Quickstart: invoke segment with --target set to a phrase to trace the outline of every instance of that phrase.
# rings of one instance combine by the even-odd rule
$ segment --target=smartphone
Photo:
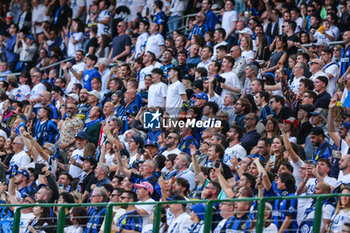
[[[42,172],[42,168],[46,165],[44,164],[36,163],[35,165],[34,174],[37,175],[42,175],[45,173]]]
[[[271,155],[269,161],[269,162],[273,163],[272,167],[270,168],[274,168],[275,167],[276,157],[275,155]]]
[[[220,161],[218,160],[216,161],[214,166],[216,167],[214,168],[219,168],[220,166]]]

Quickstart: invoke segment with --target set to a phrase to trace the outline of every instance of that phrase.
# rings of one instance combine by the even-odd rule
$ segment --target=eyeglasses
[[[120,196],[121,201],[122,200],[127,199],[130,197]]]
[[[175,137],[169,136],[167,136],[167,139],[173,139]]]
[[[270,101],[269,103],[270,105],[274,103],[276,101]]]
[[[306,12],[314,12],[316,10],[309,10]]]

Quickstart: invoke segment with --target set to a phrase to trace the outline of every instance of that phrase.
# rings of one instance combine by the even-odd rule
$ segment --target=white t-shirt
[[[80,7],[86,6],[85,5],[85,0],[73,0],[72,2],[71,0],[71,4],[70,6],[72,10],[72,19],[73,19],[77,18],[79,11]]]
[[[33,100],[39,98],[41,93],[42,93],[47,90],[46,89],[45,85],[41,83],[38,83],[38,84],[34,86],[30,93],[30,100]],[[44,106],[40,103],[36,103],[34,106],[34,108],[38,108]]]
[[[321,41],[330,42],[332,41],[328,39],[325,35],[326,34],[321,34],[321,32],[317,31],[316,31],[313,36],[314,36],[314,37],[317,41]],[[326,31],[327,34],[332,37],[335,38],[335,34],[334,31],[330,30]]]
[[[158,57],[161,51],[161,50],[160,46],[164,46],[164,39],[162,35],[158,33],[155,34],[151,35],[150,35],[147,40],[146,45],[145,52],[147,52],[149,51],[154,53],[156,57]]]
[[[49,16],[45,16],[46,8],[46,6],[42,4],[40,4],[36,7],[33,7],[32,14],[32,23],[36,22],[37,23],[42,23],[44,21],[50,21],[50,17]],[[37,24],[39,25],[34,26],[36,27],[36,33],[38,34],[43,32],[41,25]],[[34,33],[34,27],[32,27],[32,33]]]
[[[155,67],[152,65],[145,67],[144,68],[140,70],[139,81],[138,79],[139,83],[138,89],[140,90],[144,88],[145,86],[144,80],[145,80],[146,75],[148,75],[152,73],[152,71]]]
[[[184,85],[179,81],[177,81],[168,86],[167,92],[166,107],[166,112],[169,113],[170,117],[174,116],[177,117],[180,113],[183,102],[181,95],[185,95],[186,93],[186,91]]]
[[[81,32],[73,32],[69,37],[68,43],[67,52],[68,57],[74,57],[75,55],[77,50],[82,50],[82,46],[84,38],[84,34]],[[72,39],[72,35],[73,37],[74,39],[78,41],[76,44],[73,44]]]
[[[324,76],[329,77],[325,74],[327,73],[325,73],[321,70],[319,71],[310,77],[310,78],[314,83],[316,79],[316,78],[320,76]]]
[[[21,213],[20,222],[20,227],[19,232],[21,233],[25,233],[27,228],[29,224],[35,217],[33,213]]]
[[[175,149],[170,151],[168,150],[165,151],[161,154],[163,155],[167,158],[168,155],[171,154],[175,154],[179,155],[181,152],[182,151],[177,148],[175,148]]]
[[[163,107],[165,103],[165,99],[167,95],[167,86],[164,82],[160,82],[156,84],[152,84],[149,88],[148,97],[148,107],[154,106],[155,107]]]
[[[14,166],[15,165],[19,168],[20,168],[24,167],[30,163],[30,158],[24,150],[16,154],[11,158],[10,163],[10,168]]]
[[[233,27],[234,22],[238,21],[238,15],[237,11],[231,10],[233,11],[228,11],[224,12],[222,19],[222,27],[226,32],[227,35]]]
[[[183,213],[180,215],[175,219],[174,219],[169,227],[167,232],[170,233],[183,233],[188,232],[188,230],[193,223],[190,219],[191,217],[187,213]]]
[[[79,226],[75,227],[77,226],[72,225],[71,226],[65,227],[64,230],[65,233],[83,233],[84,231],[83,227]]]
[[[305,163],[300,159],[299,160],[297,163],[295,163],[292,161],[290,161],[290,163],[293,168],[293,175],[295,179],[296,183],[296,186],[300,186],[298,185],[302,182],[302,178],[300,176],[300,170],[301,166]]]
[[[247,152],[246,151],[240,144],[237,144],[232,147],[230,147],[226,148],[225,153],[223,158],[223,162],[228,166],[233,166],[230,160],[231,160],[232,157],[238,158],[242,160],[247,156]]]
[[[339,174],[337,182],[337,187],[342,184],[349,184],[350,182],[350,174],[348,174],[344,176],[342,171],[340,171]]]
[[[220,233],[221,231],[221,230],[225,224],[227,220],[228,219],[222,219],[218,224],[216,228],[215,228],[213,233]]]
[[[226,72],[222,74],[221,73],[221,77],[225,78],[225,84],[231,87],[237,88],[241,89],[243,87],[241,87],[239,79],[237,75],[231,71],[230,72]],[[220,96],[221,96],[222,99],[224,99],[227,93],[232,92],[225,88],[223,88]]]
[[[291,90],[296,94],[299,94],[299,88],[300,80],[306,77],[302,76],[298,78],[294,77],[293,81],[290,85]]]
[[[349,222],[350,218],[350,211],[348,210],[341,209],[338,214],[334,214],[331,219],[331,225],[330,232],[337,232],[335,233],[341,232],[345,222]]]
[[[249,60],[254,59],[255,55],[254,51],[250,50],[248,51],[242,51],[242,52],[241,56],[245,59],[248,64],[249,62]]]
[[[69,72],[71,79],[67,87],[67,93],[70,93],[72,89],[74,84],[79,83],[83,86],[83,79],[79,80],[75,77],[71,71],[69,71]],[[75,72],[79,73],[80,72],[84,72],[87,68],[86,64],[84,62],[80,62],[80,63],[73,65],[72,68]]]
[[[97,24],[98,29],[97,36],[104,34],[110,34],[111,32],[109,25],[109,24],[107,25],[100,23]],[[99,13],[97,21],[103,21],[108,18],[112,19],[111,18],[111,13],[110,11],[106,9],[107,10],[103,10]]]
[[[324,72],[333,75],[333,78],[329,79],[327,87],[327,91],[332,97],[336,91],[336,86],[339,74],[340,68],[339,70],[339,66],[335,63],[330,63],[324,66]]]
[[[26,98],[27,95],[30,95],[31,90],[29,86],[29,85],[24,84],[26,85],[21,85],[17,88],[15,96],[15,99],[18,101],[28,100]]]
[[[136,205],[135,208],[140,209],[146,210],[145,211],[149,214],[147,215],[142,217],[143,219],[142,225],[143,227],[148,224],[151,224],[152,223],[150,219],[150,215],[152,214],[152,211],[154,207],[154,205]],[[138,201],[139,203],[142,202],[140,203],[150,202],[154,202],[156,201],[151,198],[145,201]]]
[[[137,37],[137,39],[135,47],[135,58],[139,57],[140,53],[141,54],[145,47],[146,42],[149,36],[148,32],[145,32],[143,33]]]
[[[302,29],[303,27],[304,19],[302,17],[298,17],[300,18],[296,18],[298,19],[295,21],[297,25],[295,32],[295,33],[299,33]]]
[[[317,179],[316,178],[312,178],[308,180],[306,186],[307,186],[307,190],[306,194],[308,195],[312,195],[314,194],[314,190],[317,183]],[[326,175],[323,179],[323,181],[329,185],[330,185],[334,188],[336,188],[337,182],[337,180],[335,178],[327,176]]]
[[[82,169],[72,164],[70,164],[69,173],[73,178],[81,178],[81,175],[83,171]],[[81,159],[82,156],[83,158],[83,154],[84,150],[82,149],[75,149],[72,154],[71,159],[74,159],[78,164],[82,164],[84,162]]]

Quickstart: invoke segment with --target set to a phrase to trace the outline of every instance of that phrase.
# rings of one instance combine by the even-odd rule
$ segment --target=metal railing
[[[79,204],[52,204],[48,203],[42,204],[43,203],[35,204],[5,204],[0,207],[17,207],[14,216],[13,229],[12,233],[18,233],[20,228],[20,224],[21,210],[27,208],[36,206],[45,207],[61,207],[59,211],[57,225],[57,233],[63,233],[65,225],[66,209],[74,207],[100,207],[102,206],[106,208],[104,231],[110,233],[111,229],[113,214],[113,207],[118,206],[133,205],[137,206],[142,205],[154,205],[155,207],[154,211],[153,228],[153,233],[159,233],[162,210],[162,205],[177,204],[187,204],[202,203],[206,204],[205,211],[205,218],[204,233],[209,233],[211,230],[213,214],[213,204],[223,202],[244,202],[242,201],[251,202],[256,201],[257,203],[256,227],[255,229],[257,233],[262,233],[264,225],[265,203],[269,201],[282,200],[302,199],[306,198],[315,200],[315,212],[313,224],[313,233],[319,233],[321,229],[322,213],[322,209],[323,201],[328,198],[333,198],[343,196],[350,196],[350,194],[339,194],[314,195],[298,196],[265,197],[261,198],[247,198],[226,200],[210,200],[182,201],[152,202],[122,203],[101,203],[93,204],[89,203]]]

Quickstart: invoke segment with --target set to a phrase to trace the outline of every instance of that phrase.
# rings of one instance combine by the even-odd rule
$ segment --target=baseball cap
[[[200,203],[196,204],[193,204],[192,207],[193,212],[197,215],[197,217],[201,219],[202,220],[204,220],[205,214],[205,208],[204,204]]]
[[[154,190],[152,185],[148,182],[144,182],[146,181],[142,182],[139,184],[134,184],[134,187],[137,188],[144,188],[151,194],[153,194],[153,190]]]
[[[26,38],[28,38],[34,41],[35,40],[33,35],[27,35]]]
[[[7,12],[6,17],[6,18],[13,19],[14,18],[14,14],[11,12]]]
[[[90,162],[92,166],[97,166],[97,161],[95,157],[89,156],[86,158],[82,157],[81,160],[84,161],[86,160]]]
[[[327,121],[327,111],[322,108],[317,108],[312,112],[310,112],[311,115],[318,116],[322,117],[324,121]]]
[[[72,98],[77,102],[79,102],[79,98],[77,94],[73,93],[69,93],[71,94],[67,94],[67,96]]]
[[[86,132],[80,131],[82,132],[80,132],[74,137],[76,138],[80,138],[88,140],[88,138]]]
[[[101,97],[101,96],[99,92],[95,90],[91,90],[93,91],[88,92],[88,95],[92,95],[99,99],[100,101]]]
[[[205,100],[208,101],[209,99],[207,94],[203,92],[201,92],[196,95],[195,96],[196,98],[200,98]]]
[[[21,169],[17,171],[16,174],[17,176],[17,174],[21,174],[27,178],[28,181],[30,177],[30,176],[28,171],[24,169]]]
[[[239,34],[246,34],[253,35],[253,31],[249,28],[245,27],[247,28],[242,29],[244,30],[238,31]]]
[[[348,130],[350,130],[350,122],[343,122],[341,125],[341,127],[343,127],[347,129]]]
[[[289,118],[284,120],[284,122],[291,124],[294,124],[297,128],[299,125],[299,123],[297,119],[293,117],[289,117]]]
[[[147,141],[146,139],[145,146],[153,146],[158,147],[158,144],[156,142],[149,139]]]
[[[315,109],[313,105],[309,104],[304,104],[306,105],[302,105],[301,104],[300,109],[302,109],[309,113],[314,111]]]

